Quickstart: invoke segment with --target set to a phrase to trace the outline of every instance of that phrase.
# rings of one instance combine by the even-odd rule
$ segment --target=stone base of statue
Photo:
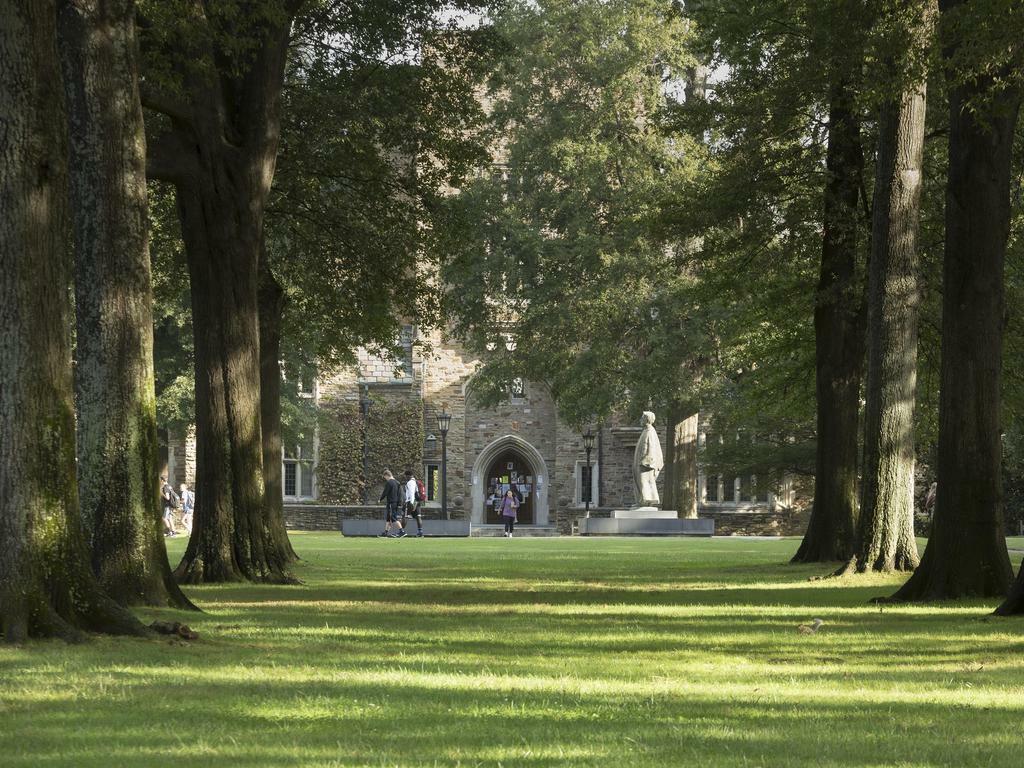
[[[611,517],[617,519],[678,519],[678,512],[674,510],[663,510],[653,506],[641,506],[629,509],[621,510],[615,510],[611,513]]]
[[[653,507],[613,511],[611,518],[578,518],[578,534],[585,536],[699,536],[708,537],[714,535],[714,520],[709,518],[705,519],[679,519],[676,510],[661,510]]]

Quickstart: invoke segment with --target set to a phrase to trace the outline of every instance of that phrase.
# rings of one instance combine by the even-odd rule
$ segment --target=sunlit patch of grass
[[[96,638],[81,647],[49,642],[0,648],[0,765],[135,766],[573,765],[604,766],[720,765],[840,766],[1019,765],[1019,724],[1024,713],[1024,620],[990,618],[992,602],[878,607],[867,600],[894,591],[903,576],[873,576],[818,580],[829,568],[786,564],[797,541],[581,539],[377,541],[298,533],[300,586],[231,585],[190,587],[186,591],[206,611],[201,616],[146,609],[144,618],[183,618],[202,634],[198,642]],[[796,627],[817,617],[826,623],[816,635],[801,634]],[[172,560],[185,543],[171,540]]]

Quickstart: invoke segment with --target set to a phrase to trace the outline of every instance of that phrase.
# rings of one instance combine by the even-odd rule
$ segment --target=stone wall
[[[196,466],[195,462],[196,454],[195,427],[191,425],[186,431],[168,432],[167,447],[167,465],[161,470],[167,472],[169,481],[177,491],[182,483],[186,483],[190,488],[194,488]]]
[[[771,536],[801,536],[805,532],[810,512],[786,510],[755,512],[730,512],[699,509],[699,517],[715,519],[715,536],[744,535]],[[285,524],[289,530],[323,531],[341,531],[341,519],[366,519],[379,520],[383,529],[384,509],[379,506],[299,504],[290,504],[284,506]],[[569,535],[577,519],[583,516],[583,510],[563,508],[554,522],[562,535]],[[591,509],[591,517],[608,518],[612,512],[611,506]],[[423,519],[440,519],[440,511],[436,506],[423,509]]]
[[[715,535],[801,536],[805,533],[809,520],[809,511],[800,511],[785,509],[773,511],[740,512],[726,511],[710,511],[700,508],[699,517],[715,519]]]
[[[464,458],[465,494],[467,502],[471,502],[474,480],[485,490],[488,482],[486,466],[480,466],[480,477],[473,478],[473,470],[477,459],[486,448],[501,438],[510,435],[520,438],[533,446],[543,459],[544,467],[533,467],[535,490],[546,495],[549,518],[555,507],[556,495],[554,490],[558,469],[555,452],[557,428],[554,405],[546,389],[541,385],[526,381],[523,397],[485,409],[478,406],[472,395],[472,382],[469,382],[466,402],[465,437],[466,453]],[[470,520],[477,510],[468,510]],[[544,478],[538,485],[538,477]]]
[[[384,507],[380,505],[332,505],[310,504],[284,504],[285,525],[289,530],[314,531],[341,531],[341,519],[368,519],[380,521],[382,530],[384,525]],[[437,508],[426,508],[421,512],[424,520],[441,518]]]
[[[435,436],[435,441],[426,441],[423,463],[441,465],[442,453],[441,436],[438,431],[436,416],[443,410],[452,415],[447,438],[447,472],[449,513],[452,519],[468,519],[471,496],[467,481],[466,415],[465,410],[467,383],[478,366],[478,362],[461,345],[437,332],[425,338],[429,350],[414,349],[414,367],[420,371],[420,390],[423,401],[424,433]]]

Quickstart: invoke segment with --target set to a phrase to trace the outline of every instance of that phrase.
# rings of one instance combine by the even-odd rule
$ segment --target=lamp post
[[[447,503],[447,446],[446,439],[452,417],[453,416],[444,409],[440,413],[436,415],[438,428],[441,435],[442,449],[441,474],[441,500],[442,514],[445,520],[449,519]]]
[[[363,431],[362,460],[362,468],[364,481],[363,498],[363,505],[369,505],[369,494],[370,482],[368,474],[368,415],[373,402],[369,397],[368,386],[364,385],[363,390],[363,394],[360,400],[360,410],[362,415]]]
[[[594,446],[595,436],[589,427],[583,435],[583,443],[586,455],[586,463],[587,473],[586,471],[587,486],[585,490],[585,517],[590,518],[590,506],[593,484],[591,470],[591,453]]]

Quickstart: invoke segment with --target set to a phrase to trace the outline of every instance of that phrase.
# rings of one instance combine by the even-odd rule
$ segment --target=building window
[[[752,476],[743,476],[740,480],[740,493],[739,500],[743,502],[754,502]]]
[[[708,477],[706,483],[706,501],[711,502],[719,502],[719,476],[713,475]]]
[[[767,481],[759,481],[757,475],[751,476],[752,497],[752,501],[760,503],[770,503],[770,492]]]
[[[438,500],[440,493],[440,467],[436,464],[427,464],[425,471],[426,501],[433,502]]]
[[[316,495],[315,490],[315,470],[314,466],[315,450],[315,440],[311,438],[293,449],[285,448],[283,460],[283,496],[287,499],[314,499]]]
[[[302,397],[311,398],[315,398],[317,388],[316,371],[314,368],[304,366],[297,381],[298,394]]]
[[[575,468],[575,502],[577,506],[584,506],[589,499],[591,507],[597,506],[599,499],[599,473],[598,466],[592,462],[588,469],[585,461],[577,461]]]
[[[522,400],[525,396],[525,383],[523,377],[516,377],[511,380],[509,387],[510,396],[512,400]]]
[[[723,486],[724,491],[722,501],[725,502],[736,502],[736,487],[735,478],[727,478],[724,479]]]

